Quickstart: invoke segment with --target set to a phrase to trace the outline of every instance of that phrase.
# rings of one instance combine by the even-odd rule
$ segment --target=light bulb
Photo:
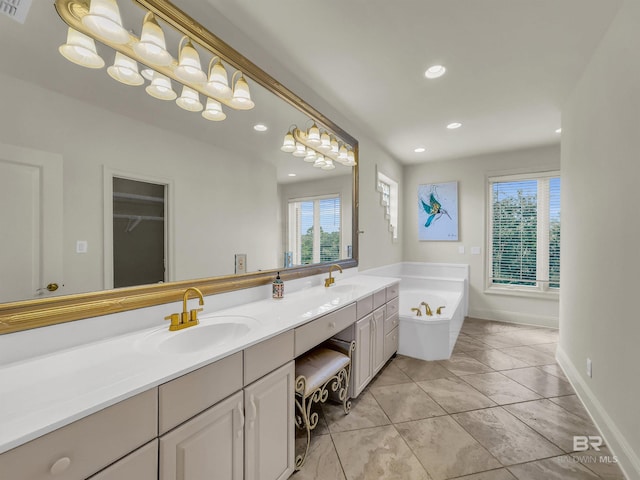
[[[217,101],[208,97],[205,110],[202,112],[202,116],[206,119],[212,121],[221,121],[226,119],[226,114],[223,112],[221,104]]]
[[[59,52],[68,60],[76,64],[89,68],[97,69],[102,68],[105,64],[104,60],[97,54],[95,43],[93,39],[71,28],[68,28],[66,44],[59,46]]]
[[[152,83],[145,88],[146,92],[150,95],[156,98],[163,100],[176,100],[177,94],[173,91],[170,79],[166,76],[155,71]]]
[[[307,140],[309,144],[314,145],[318,145],[321,143],[320,136],[319,128],[317,127],[315,123],[309,128],[307,135]]]
[[[91,0],[89,8],[89,13],[82,18],[82,23],[92,32],[97,36],[114,43],[119,44],[124,44],[128,42],[130,37],[129,33],[123,28],[120,14],[118,6],[115,0]]]
[[[255,105],[251,98],[250,94],[249,87],[242,74],[241,74],[234,86],[232,95],[231,104],[234,108],[241,110],[247,110],[252,109]]]
[[[315,151],[309,148],[307,148],[307,152],[305,158],[304,156],[304,161],[310,163],[315,161],[317,157]]]
[[[295,150],[292,154],[296,157],[301,157],[301,158],[306,156],[306,147],[302,144],[298,142],[297,141]]]
[[[164,34],[157,22],[154,15],[149,11],[144,18],[140,41],[133,46],[134,51],[147,63],[157,66],[167,66],[171,64],[173,58],[166,48],[166,43]]]
[[[186,86],[183,86],[182,92],[180,97],[176,101],[177,105],[181,108],[188,111],[193,112],[199,112],[203,110],[203,106],[199,99],[198,92],[191,88]]]
[[[179,79],[186,82],[201,83],[205,83],[207,80],[206,76],[202,69],[198,52],[193,46],[190,39],[186,36],[181,39],[181,45],[183,40],[187,40],[186,44],[181,49],[179,55],[179,63],[174,72]]]
[[[228,84],[228,78],[226,70],[224,66],[220,60],[215,57],[211,60],[209,67],[209,77],[208,81],[205,85],[205,89],[215,97],[223,99],[230,99],[232,95],[232,91]]]
[[[293,135],[289,132],[286,133],[283,141],[283,145],[281,146],[281,150],[285,152],[290,153],[294,152],[296,150],[295,141]]]
[[[138,72],[138,66],[136,61],[118,52],[116,52],[114,64],[107,69],[108,74],[114,79],[124,84],[132,86],[138,86],[144,84],[144,78]]]
[[[317,148],[323,151],[327,152],[331,150],[331,148],[330,137],[328,133],[324,132],[323,132],[320,138],[320,144]]]

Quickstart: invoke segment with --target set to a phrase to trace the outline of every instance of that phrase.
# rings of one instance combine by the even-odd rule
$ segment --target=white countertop
[[[283,299],[262,300],[208,314],[200,318],[203,325],[219,316],[247,316],[255,319],[249,332],[242,337],[217,346],[189,353],[162,353],[151,347],[148,338],[175,335],[200,326],[190,327],[180,332],[169,332],[167,324],[75,347],[0,367],[0,454],[125,399],[161,384],[342,307],[381,289],[398,282],[397,278],[356,275],[338,282],[331,288],[313,287],[286,295]]]

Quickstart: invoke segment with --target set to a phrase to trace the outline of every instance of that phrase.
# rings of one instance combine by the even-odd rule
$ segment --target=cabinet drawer
[[[373,309],[376,309],[385,304],[386,300],[386,291],[387,290],[383,289],[379,291],[378,291],[373,294]]]
[[[398,313],[395,314],[391,316],[387,315],[385,318],[384,323],[384,333],[385,335],[398,326],[399,322],[399,317]],[[388,312],[388,306],[387,304],[387,313]]]
[[[294,358],[294,333],[292,329],[277,336],[259,343],[244,350],[244,384],[245,386],[283,365]]]
[[[116,404],[0,455],[0,470],[2,479],[21,480],[38,480],[63,478],[67,480],[84,479],[104,468],[157,436],[157,389],[154,388]]]
[[[363,298],[357,301],[357,319],[360,319],[367,315],[373,311],[373,294]]]
[[[398,329],[397,327],[385,335],[384,346],[384,357],[385,361],[389,359],[396,352],[398,348],[399,335],[398,334]]]
[[[391,317],[399,314],[399,298],[396,297],[396,298],[388,302],[386,306],[386,317]]]
[[[156,439],[128,455],[99,473],[91,477],[87,480],[157,480],[158,476],[158,440]]]
[[[341,309],[316,319],[295,329],[295,355],[296,357],[307,351],[346,328],[356,321],[356,304],[351,304]]]
[[[393,299],[398,297],[399,295],[399,283],[396,283],[386,288],[386,301],[388,302]]]
[[[242,351],[234,354],[159,386],[159,430],[161,435],[166,432],[242,388],[243,368]]]

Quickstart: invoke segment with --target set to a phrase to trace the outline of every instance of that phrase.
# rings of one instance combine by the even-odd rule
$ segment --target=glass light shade
[[[336,139],[332,139],[330,145],[331,153],[337,155],[339,154],[339,145],[337,140]]]
[[[170,79],[166,76],[155,71],[152,83],[145,88],[146,92],[150,95],[156,98],[169,101],[172,100],[176,100],[177,94],[173,91]]]
[[[202,112],[202,116],[206,119],[212,121],[221,121],[226,119],[226,115],[223,111],[220,103],[214,99],[208,98],[207,101],[205,110]]]
[[[140,73],[144,79],[151,81],[153,80],[154,73],[155,73],[153,69],[149,68],[146,68],[142,70],[141,69]]]
[[[199,99],[199,94],[193,89],[187,86],[183,86],[182,92],[180,97],[176,101],[177,105],[181,108],[188,111],[193,112],[199,112],[203,110],[203,106]]]
[[[348,160],[347,165],[350,166],[356,166],[355,155],[353,151],[349,151],[347,155],[348,156]]]
[[[335,169],[335,165],[334,165],[332,160],[330,159],[325,158],[325,163],[323,166],[319,167],[324,170],[331,170]]]
[[[251,98],[248,84],[247,83],[241,74],[240,77],[236,82],[233,89],[232,97],[231,101],[231,105],[237,109],[242,110],[247,110],[252,109],[255,105]]]
[[[296,142],[296,148],[294,152],[292,153],[294,157],[299,157],[301,158],[306,156],[306,147],[302,144],[298,142],[297,144]]]
[[[331,149],[330,137],[328,133],[324,132],[322,134],[320,138],[320,144],[317,148],[323,151],[330,151]]]
[[[96,35],[102,38],[117,44],[124,44],[128,42],[130,37],[129,33],[123,27],[119,9],[116,0],[91,0],[89,9],[89,13],[82,18],[82,23],[92,32]]]
[[[324,166],[325,164],[326,163],[323,155],[318,155],[313,165],[313,167],[320,168]]]
[[[161,28],[158,24],[153,14],[150,12],[145,15],[140,40],[140,41],[134,45],[133,50],[145,61],[152,65],[161,66],[166,66],[170,65],[173,59],[171,55],[166,48],[166,43],[164,34]]]
[[[186,82],[201,83],[205,83],[207,80],[206,74],[202,70],[199,55],[188,37],[184,36],[182,40],[187,39],[186,44],[180,49],[179,58],[179,63],[174,72],[179,79]]]
[[[320,136],[319,128],[317,127],[315,123],[309,129],[307,133],[307,140],[309,144],[314,145],[318,145],[321,143]]]
[[[217,60],[214,58],[210,64],[209,69],[209,79],[204,88],[210,93],[218,98],[226,99],[230,99],[232,95],[232,91],[228,83],[228,76],[225,68],[221,61]],[[215,60],[215,64],[211,65]]]
[[[118,52],[116,52],[114,64],[107,69],[108,74],[114,79],[124,84],[132,86],[138,86],[144,84],[144,78],[138,72],[138,66],[136,61]]]
[[[346,146],[342,145],[339,149],[337,160],[341,162],[342,163],[348,162],[348,152]]]
[[[310,163],[315,161],[317,157],[315,151],[309,148],[307,148],[307,152],[305,158],[304,156],[304,161]]]
[[[95,43],[93,39],[69,27],[67,34],[67,42],[59,47],[59,52],[68,60],[84,67],[97,69],[102,68],[105,64],[104,60],[97,54]]]
[[[289,132],[285,135],[281,149],[281,150],[285,152],[290,153],[294,152],[296,149],[295,141],[293,135]]]

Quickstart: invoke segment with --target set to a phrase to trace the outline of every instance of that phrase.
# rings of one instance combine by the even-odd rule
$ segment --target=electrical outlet
[[[592,375],[592,360],[589,358],[587,358],[586,363],[586,372],[589,378],[590,377],[591,379]]]
[[[85,240],[78,240],[76,243],[76,253],[82,254],[87,253],[88,249],[88,242]]]
[[[458,253],[460,254],[464,254],[465,252],[465,247],[463,246],[458,246]]]

